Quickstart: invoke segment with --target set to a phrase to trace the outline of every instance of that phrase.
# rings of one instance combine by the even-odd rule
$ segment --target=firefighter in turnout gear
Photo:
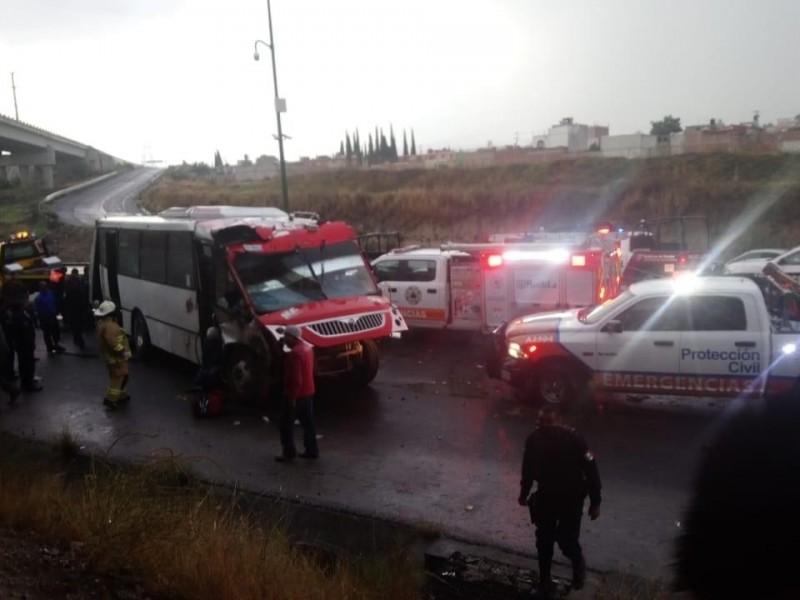
[[[572,583],[573,589],[581,589],[585,583],[586,566],[579,540],[581,520],[585,498],[588,492],[590,499],[588,515],[593,521],[600,516],[601,485],[597,464],[585,441],[573,428],[560,424],[557,410],[553,407],[545,407],[540,412],[538,426],[528,437],[526,441],[522,467],[520,494],[518,500],[520,505],[529,507],[531,520],[536,528],[536,544],[540,573],[539,598],[551,598],[555,590],[551,578],[551,569],[554,547],[556,541],[565,556],[571,560],[573,572]],[[538,483],[535,493],[530,495],[534,480]]]
[[[127,335],[113,317],[117,307],[113,301],[104,301],[92,312],[98,320],[97,327],[101,355],[106,365],[109,376],[109,381],[103,402],[104,406],[110,410],[114,410],[121,404],[125,403],[129,400],[129,396],[125,389],[129,375],[129,361],[131,354]]]

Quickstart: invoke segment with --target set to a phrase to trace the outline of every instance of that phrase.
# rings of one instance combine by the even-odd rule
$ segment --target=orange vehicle
[[[61,261],[57,256],[51,255],[44,240],[37,237],[34,233],[27,231],[19,231],[10,235],[7,241],[0,243],[0,264],[3,268],[0,272],[0,290],[8,278],[14,277],[24,284],[25,288],[32,294],[38,288],[38,284],[43,281],[60,284],[64,275],[64,271]]]

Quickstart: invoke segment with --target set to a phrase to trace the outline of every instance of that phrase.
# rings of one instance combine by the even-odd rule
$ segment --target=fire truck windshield
[[[280,310],[312,301],[374,294],[378,291],[355,242],[349,241],[314,248],[306,248],[279,254],[243,252],[234,258],[234,266],[256,311],[260,314]]]

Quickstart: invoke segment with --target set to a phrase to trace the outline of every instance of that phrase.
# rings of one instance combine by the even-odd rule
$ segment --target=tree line
[[[370,132],[366,143],[362,144],[360,134],[357,128],[352,136],[346,130],[344,139],[340,143],[338,155],[343,156],[349,164],[372,165],[398,161],[399,154],[393,128],[390,124],[388,139],[383,129],[376,126],[374,132]],[[410,146],[407,131],[403,129],[402,156],[406,157],[417,155],[414,131],[410,130]]]

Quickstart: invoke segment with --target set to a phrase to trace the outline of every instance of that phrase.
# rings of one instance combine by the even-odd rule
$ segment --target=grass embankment
[[[66,429],[49,445],[0,434],[0,526],[34,532],[51,543],[72,548],[91,577],[103,576],[137,582],[156,598],[204,600],[335,599],[411,600],[421,598],[475,598],[472,589],[481,590],[482,581],[464,581],[457,587],[442,580],[435,593],[428,590],[415,543],[439,537],[440,529],[429,524],[419,524],[411,534],[396,534],[389,546],[361,554],[332,551],[329,545],[312,540],[299,543],[291,537],[288,511],[276,502],[258,505],[250,498],[214,488],[197,480],[183,458],[173,456],[151,457],[137,466],[115,464],[105,456],[91,458],[79,455],[79,441]],[[665,584],[620,574],[604,577],[593,596],[597,600],[666,600],[668,593]]]
[[[421,568],[406,556],[402,544],[377,556],[347,556],[320,551],[314,544],[299,546],[289,537],[279,514],[269,515],[244,508],[246,504],[232,492],[226,495],[197,482],[181,460],[173,458],[153,459],[144,467],[121,467],[103,459],[77,459],[78,442],[65,430],[50,448],[0,435],[0,525],[37,532],[44,538],[81,548],[80,552],[94,572],[121,573],[139,579],[149,592],[159,597],[216,600],[223,598],[258,599],[359,598],[420,599],[424,580]]]
[[[91,246],[91,229],[72,227],[59,223],[49,211],[40,209],[40,201],[46,195],[45,191],[17,186],[0,188],[0,240],[5,241],[11,233],[23,230],[31,231],[46,240],[50,252],[58,256],[65,262],[86,262],[89,258]]]
[[[588,158],[567,159],[550,163],[463,169],[425,170],[341,170],[311,175],[289,175],[290,209],[317,211],[325,218],[346,220],[362,233],[378,230],[399,230],[408,243],[436,243],[450,240],[463,242],[482,241],[488,233],[536,230],[540,225],[552,229],[572,229],[608,218],[631,226],[643,218],[699,213],[708,216],[713,241],[731,231],[736,235],[725,252],[726,257],[752,247],[792,247],[800,243],[800,155],[714,155],[689,155],[643,160]],[[175,181],[167,177],[144,195],[144,204],[154,212],[170,206],[201,204],[282,205],[279,180],[239,183],[216,181]],[[753,218],[734,225],[739,217],[748,214]]]

